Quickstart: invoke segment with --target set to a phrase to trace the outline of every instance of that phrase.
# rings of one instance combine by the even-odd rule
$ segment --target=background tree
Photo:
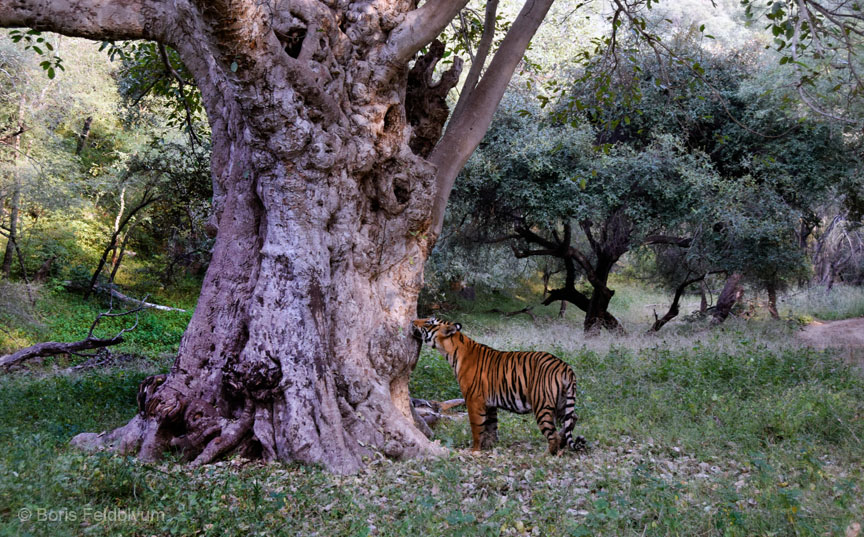
[[[471,227],[480,241],[511,240],[516,257],[549,256],[559,259],[565,268],[564,287],[551,290],[544,303],[566,300],[586,312],[584,327],[587,332],[598,328],[621,329],[620,323],[607,310],[614,292],[608,285],[609,274],[623,255],[642,244],[683,240],[668,233],[681,227],[683,219],[700,217],[714,173],[706,156],[685,150],[673,137],[659,138],[639,152],[623,144],[599,153],[595,148],[597,132],[588,125],[578,128],[554,122],[541,124],[524,109],[512,109],[501,114],[481,147],[464,171],[456,195],[457,210],[471,216]],[[577,285],[583,276],[591,289],[584,293]]]

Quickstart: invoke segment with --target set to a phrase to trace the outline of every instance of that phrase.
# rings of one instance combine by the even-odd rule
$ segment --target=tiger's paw
[[[572,442],[571,447],[574,451],[581,452],[588,452],[588,444],[585,438],[582,435],[574,437]]]

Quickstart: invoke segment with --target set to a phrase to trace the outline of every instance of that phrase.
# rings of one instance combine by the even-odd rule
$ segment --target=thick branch
[[[543,301],[543,305],[548,305],[556,301],[566,301],[571,303],[584,312],[587,312],[589,307],[590,301],[588,297],[571,286],[566,286],[568,287],[550,290],[548,297]]]
[[[472,59],[472,64],[453,113],[454,117],[461,115],[466,103],[469,99],[475,88],[479,79],[492,44],[495,31],[498,0],[487,0],[484,23],[484,29],[477,49],[477,53]]]
[[[0,5],[0,27],[26,27],[54,32],[70,36],[82,37],[97,40],[116,40],[149,39],[164,42],[166,29],[170,27],[174,16],[173,3],[148,0],[55,0],[51,1],[37,0],[4,0]]]
[[[428,44],[440,34],[448,24],[467,3],[467,0],[427,0],[422,7],[408,13],[405,17],[404,21],[391,32],[384,55],[385,61],[392,64],[400,66],[406,64],[420,49]]]
[[[489,126],[513,73],[521,60],[530,41],[546,15],[554,0],[527,0],[507,34],[485,73],[468,99],[459,115],[453,116],[443,137],[428,159],[438,167],[435,204],[433,210],[433,232],[436,237],[441,231],[447,202],[457,175],[482,139]]]
[[[515,227],[515,229],[519,236],[528,242],[538,244],[551,252],[539,255],[554,255],[560,257],[564,257],[566,254],[568,244],[557,243],[545,238],[532,230],[525,225],[519,225]]]
[[[579,223],[588,241],[591,248],[598,257],[604,252],[602,248],[595,239],[592,232],[593,221],[586,219],[579,222]]]

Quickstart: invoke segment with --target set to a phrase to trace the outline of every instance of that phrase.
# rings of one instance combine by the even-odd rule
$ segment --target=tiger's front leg
[[[483,432],[481,435],[481,449],[491,449],[498,440],[498,427],[497,408],[493,406],[485,406],[485,418]]]
[[[486,407],[482,397],[476,397],[466,401],[473,442],[472,447],[472,451],[479,451],[483,446],[482,438],[484,434],[485,415]]]

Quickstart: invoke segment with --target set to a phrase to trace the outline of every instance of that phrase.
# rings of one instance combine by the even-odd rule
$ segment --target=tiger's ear
[[[461,330],[461,324],[457,323],[453,323],[447,325],[443,333],[444,337],[449,337],[455,334]]]

